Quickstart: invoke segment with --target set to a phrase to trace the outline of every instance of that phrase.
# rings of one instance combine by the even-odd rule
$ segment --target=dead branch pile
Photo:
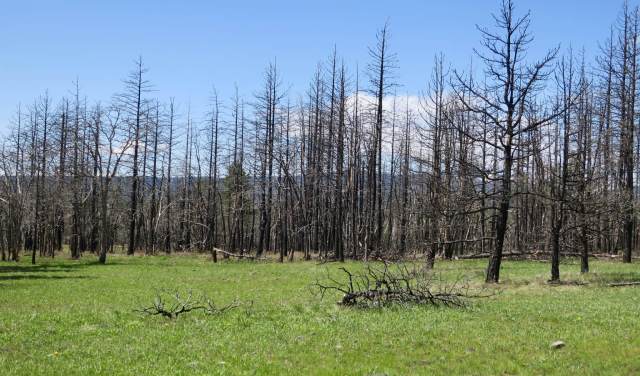
[[[209,298],[203,295],[199,298],[194,298],[193,293],[189,290],[186,295],[176,291],[170,293],[163,291],[159,291],[150,306],[144,306],[139,309],[135,309],[134,312],[138,312],[149,315],[159,315],[171,319],[175,319],[182,314],[195,311],[202,311],[207,315],[218,315],[239,306],[239,302],[235,301],[225,306],[219,307]]]
[[[318,281],[313,285],[318,292],[322,300],[329,291],[337,291],[344,294],[338,304],[346,306],[371,307],[380,307],[395,304],[411,304],[453,307],[466,307],[468,298],[477,297],[469,294],[469,285],[460,279],[453,282],[446,282],[430,271],[421,268],[409,267],[405,264],[392,264],[385,262],[380,265],[368,264],[363,271],[353,272],[343,267],[340,268],[346,278],[338,281],[327,272],[326,281]]]

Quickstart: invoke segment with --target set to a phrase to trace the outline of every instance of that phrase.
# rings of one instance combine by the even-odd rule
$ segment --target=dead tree
[[[383,228],[383,200],[382,141],[384,118],[384,112],[383,103],[385,96],[394,85],[391,78],[393,71],[396,67],[396,55],[390,52],[388,44],[389,40],[389,25],[386,23],[378,33],[375,47],[368,49],[372,61],[368,68],[370,83],[372,88],[371,92],[375,99],[374,120],[370,151],[367,167],[367,223],[367,242],[365,252],[374,251],[379,257]]]
[[[526,110],[531,106],[532,99],[541,88],[550,72],[549,66],[557,54],[557,48],[550,51],[539,61],[530,65],[524,60],[528,48],[533,39],[529,33],[530,13],[520,17],[515,17],[513,0],[503,0],[499,13],[494,15],[496,31],[478,27],[483,39],[482,44],[486,52],[475,51],[477,55],[485,65],[486,83],[481,87],[466,80],[460,73],[456,72],[455,95],[468,111],[484,116],[490,120],[497,142],[482,139],[478,134],[461,129],[465,136],[479,142],[488,143],[499,151],[500,177],[498,182],[500,191],[496,221],[496,237],[492,254],[487,269],[486,282],[498,283],[512,195],[512,175],[516,142],[519,137],[538,128],[558,116],[557,111],[537,120],[531,121],[525,117]],[[462,94],[464,90],[471,93],[473,100]]]
[[[147,70],[144,66],[141,57],[135,62],[136,68],[130,74],[128,78],[124,81],[125,91],[118,96],[118,101],[123,108],[124,112],[128,115],[128,121],[133,130],[133,148],[131,184],[131,196],[129,222],[129,238],[127,252],[128,255],[133,255],[135,251],[137,235],[139,210],[138,208],[139,186],[140,183],[138,174],[139,164],[139,152],[141,140],[141,131],[146,103],[144,96],[150,89],[150,83],[144,78]]]
[[[218,144],[219,122],[219,102],[216,90],[214,88],[212,100],[212,108],[210,116],[209,133],[209,159],[208,178],[207,201],[207,233],[206,240],[207,248],[211,254],[214,262],[217,262],[217,252],[215,251],[217,232],[217,201],[218,191],[217,187],[218,173]]]

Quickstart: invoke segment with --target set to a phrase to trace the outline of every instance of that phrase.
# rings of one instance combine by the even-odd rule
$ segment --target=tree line
[[[486,282],[498,282],[502,258],[511,255],[540,255],[551,258],[551,280],[559,280],[561,256],[579,256],[582,272],[589,272],[589,258],[595,253],[618,255],[628,263],[638,245],[637,216],[640,145],[636,113],[639,10],[626,4],[591,62],[583,51],[554,47],[537,59],[527,54],[532,42],[529,13],[518,14],[511,0],[503,0],[489,27],[477,27],[481,40],[474,59],[481,69],[455,69],[441,53],[435,56],[432,71],[420,96],[399,95],[394,73],[399,64],[386,23],[378,32],[365,69],[348,67],[335,49],[318,64],[306,90],[297,96],[283,87],[283,73],[274,62],[265,69],[261,87],[252,97],[241,97],[237,90],[226,99],[213,90],[208,111],[202,121],[172,99],[166,104],[153,98],[147,69],[140,57],[118,93],[107,103],[92,102],[82,95],[77,82],[73,94],[57,100],[44,93],[30,105],[18,107],[10,132],[1,140],[0,177],[0,248],[2,260],[18,260],[26,251],[33,263],[67,249],[74,260],[87,253],[96,254],[102,264],[111,252],[135,253],[208,252],[215,262],[220,257],[339,260],[360,259],[366,260],[419,257],[432,269],[437,258],[489,257]]]

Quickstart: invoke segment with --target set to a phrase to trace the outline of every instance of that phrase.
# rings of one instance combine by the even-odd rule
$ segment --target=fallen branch
[[[542,256],[547,257],[551,256],[551,252],[506,252],[501,255],[506,258],[511,257],[520,257],[537,258]],[[481,253],[479,254],[475,254],[455,256],[458,259],[478,259],[487,258],[492,255],[488,253]],[[589,254],[589,258],[614,258],[618,256],[606,254]],[[559,255],[562,257],[580,257],[583,255],[577,252],[563,252]]]
[[[217,252],[233,257],[240,258],[245,258],[253,260],[254,260],[258,259],[254,256],[247,254],[237,254],[226,251],[223,250],[218,248],[214,248],[214,251]]]
[[[461,259],[476,259],[487,258],[491,256],[491,254],[485,253],[481,254],[477,254],[467,255],[456,256],[456,258]],[[523,253],[515,252],[507,252],[502,254],[503,257],[516,257],[530,255],[534,255],[532,254]]]
[[[150,306],[135,309],[133,311],[149,315],[159,315],[171,319],[177,319],[179,315],[194,311],[202,310],[208,315],[217,315],[239,306],[239,302],[235,301],[228,305],[221,307],[217,307],[212,300],[203,295],[201,299],[194,299],[193,294],[190,290],[185,298],[180,293],[176,291],[170,295],[162,292],[158,292],[153,302]],[[171,302],[167,302],[165,295],[170,298]]]

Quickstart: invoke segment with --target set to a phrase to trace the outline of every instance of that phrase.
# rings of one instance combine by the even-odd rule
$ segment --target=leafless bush
[[[334,279],[328,271],[324,281],[316,281],[313,286],[318,292],[321,299],[330,291],[337,291],[344,294],[338,304],[346,306],[369,307],[380,307],[395,304],[412,304],[451,307],[467,307],[469,298],[481,296],[469,294],[469,285],[462,279],[458,279],[452,282],[445,281],[439,276],[428,270],[414,266],[410,267],[405,264],[391,264],[385,261],[382,265],[368,264],[362,271],[354,272],[343,267],[339,268],[344,274],[345,278],[341,280]]]

